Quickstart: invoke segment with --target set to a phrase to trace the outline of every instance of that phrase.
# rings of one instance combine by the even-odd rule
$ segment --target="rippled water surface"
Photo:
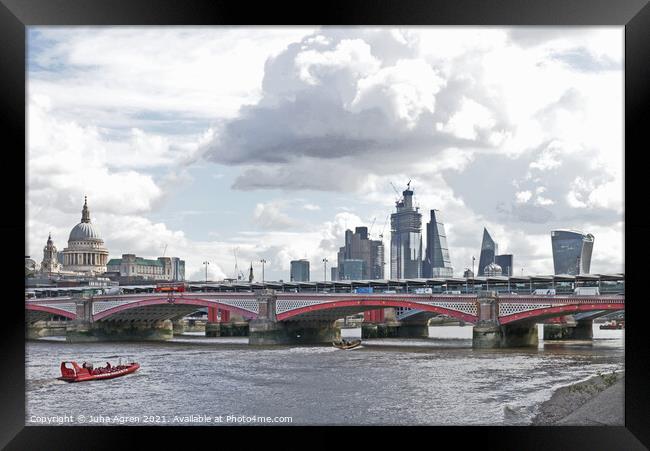
[[[66,415],[74,419],[60,424],[79,424],[78,417],[83,415],[85,425],[92,415],[150,417],[159,424],[176,424],[174,417],[197,415],[292,417],[292,424],[419,424],[442,425],[499,424],[527,424],[535,413],[537,405],[550,397],[554,388],[587,378],[597,373],[623,369],[624,343],[622,331],[595,331],[594,341],[541,343],[537,349],[475,350],[471,349],[471,327],[431,327],[430,336],[446,338],[364,340],[363,346],[344,352],[330,346],[292,347],[251,347],[245,338],[208,338],[187,334],[167,343],[117,343],[71,344],[55,340],[27,342],[26,422],[30,425],[49,417]],[[141,363],[141,369],[134,374],[110,380],[70,384],[57,380],[61,360],[117,362],[117,356],[129,357]],[[354,336],[359,330],[345,329],[343,335]],[[199,417],[193,424],[203,424]]]

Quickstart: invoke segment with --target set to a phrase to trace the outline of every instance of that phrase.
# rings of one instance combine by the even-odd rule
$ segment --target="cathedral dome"
[[[86,198],[84,204],[82,211],[82,215],[81,222],[76,225],[71,231],[69,237],[69,242],[78,241],[88,241],[103,242],[102,238],[100,237],[99,230],[91,223],[89,211]]]
[[[87,223],[81,222],[74,227],[70,232],[69,241],[103,241],[100,236],[99,232],[95,226],[91,223]]]
[[[63,251],[63,270],[89,274],[100,274],[106,272],[106,264],[108,260],[108,250],[105,246],[103,239],[100,236],[99,230],[91,223],[90,214],[87,204],[87,200],[85,198],[81,220],[71,231],[69,236],[68,245]]]

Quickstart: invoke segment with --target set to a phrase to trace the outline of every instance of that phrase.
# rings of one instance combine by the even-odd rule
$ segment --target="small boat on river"
[[[126,375],[134,372],[138,370],[140,365],[135,362],[113,366],[109,363],[104,367],[95,368],[92,364],[84,362],[81,367],[74,361],[65,361],[61,363],[61,377],[56,378],[68,382],[79,382],[84,381],[110,379]]]
[[[347,350],[348,349],[352,349],[359,346],[361,344],[361,340],[359,339],[349,341],[344,339],[342,340],[336,341],[332,343],[334,347],[341,349]]]

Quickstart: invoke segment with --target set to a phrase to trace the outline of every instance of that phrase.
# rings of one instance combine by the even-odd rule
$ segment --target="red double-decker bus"
[[[188,284],[181,282],[177,282],[175,283],[158,283],[153,291],[157,292],[185,292]]]

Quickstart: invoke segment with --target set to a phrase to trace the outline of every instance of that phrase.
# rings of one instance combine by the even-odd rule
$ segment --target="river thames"
[[[186,424],[256,424],[333,425],[529,425],[539,404],[549,398],[556,388],[583,380],[596,374],[624,370],[624,339],[622,330],[600,330],[594,324],[594,341],[541,342],[537,348],[490,349],[473,350],[471,346],[471,327],[431,327],[429,339],[367,339],[356,349],[343,351],[330,346],[288,346],[256,347],[247,345],[247,338],[208,338],[188,333],[169,342],[71,344],[55,339],[26,342],[26,424],[94,425],[99,424],[179,425]],[[58,380],[60,361],[69,360],[117,363],[118,358],[136,360],[142,366],[136,373],[115,379],[71,384]],[[358,336],[360,329],[344,329],[343,336]]]

